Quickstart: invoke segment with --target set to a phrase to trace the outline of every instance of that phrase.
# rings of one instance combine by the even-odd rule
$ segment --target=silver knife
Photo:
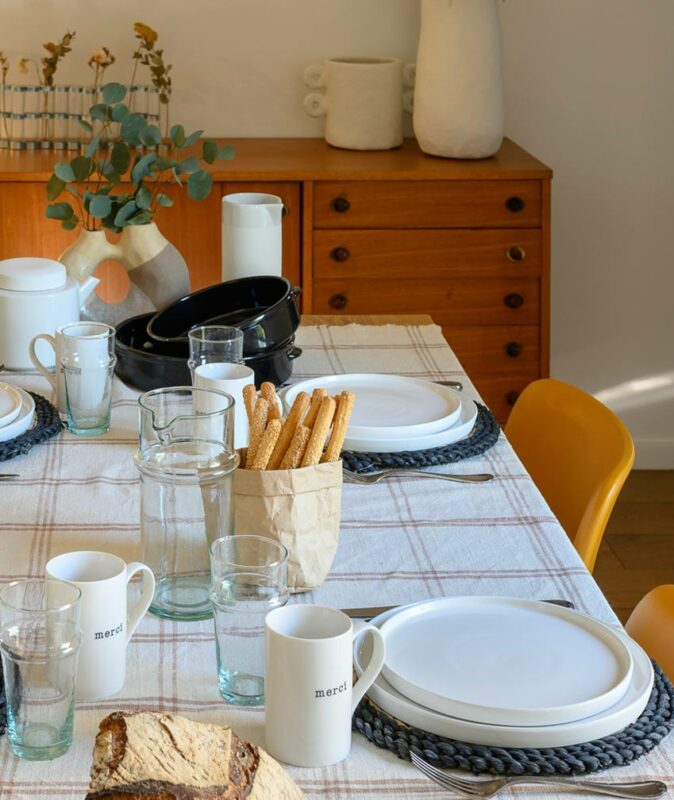
[[[371,619],[375,617],[399,607],[398,605],[388,605],[388,606],[353,608],[349,608],[341,609],[342,613],[353,619]],[[542,601],[551,604],[574,610],[576,606],[570,601],[562,599],[547,599]]]

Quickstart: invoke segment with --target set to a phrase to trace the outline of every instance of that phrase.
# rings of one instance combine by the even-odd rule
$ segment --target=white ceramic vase
[[[222,198],[222,280],[227,281],[247,277],[282,274],[282,230],[283,202],[280,197],[269,194],[245,192],[226,195]]]
[[[79,282],[92,274],[98,265],[108,259],[119,261],[128,270],[130,281],[129,292],[120,303],[107,303],[93,293],[81,311],[81,318],[103,322],[113,325],[134,316],[163,308],[172,302],[189,293],[190,285],[188,268],[181,254],[162,234],[154,223],[125,227],[117,244],[109,243],[105,230],[91,231],[83,230],[77,240],[60,256],[59,261],[64,264],[69,275]]]
[[[484,158],[493,155],[499,148],[503,139],[504,112],[502,49],[498,0],[421,0],[421,29],[417,59],[413,121],[415,134],[422,150],[431,155],[455,158]]]

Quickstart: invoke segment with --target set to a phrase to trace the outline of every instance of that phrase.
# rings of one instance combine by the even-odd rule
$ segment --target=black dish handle
[[[302,349],[296,346],[292,346],[287,352],[287,356],[290,361],[294,360],[298,358],[302,355]]]

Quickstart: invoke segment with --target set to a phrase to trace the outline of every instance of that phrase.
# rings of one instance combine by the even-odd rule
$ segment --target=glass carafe
[[[150,610],[157,615],[174,619],[197,620],[212,617],[212,611],[209,599],[209,546],[218,538],[233,533],[232,477],[239,459],[233,447],[234,399],[227,394],[213,390],[190,387],[171,387],[147,392],[140,397],[140,447],[134,458],[141,477],[141,531],[142,559],[155,573],[156,587]]]

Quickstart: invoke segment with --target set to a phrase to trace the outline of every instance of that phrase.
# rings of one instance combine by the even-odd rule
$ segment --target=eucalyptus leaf
[[[157,202],[160,207],[170,207],[174,205],[174,201],[167,195],[160,192],[156,197]]]
[[[79,221],[77,217],[71,217],[70,219],[66,220],[61,223],[61,227],[65,230],[69,231],[75,229],[78,225]]]
[[[195,173],[200,170],[201,167],[198,158],[194,157],[189,157],[183,161],[178,163],[177,167],[177,171],[181,174],[190,174]]]
[[[214,141],[210,140],[204,140],[202,148],[204,161],[209,164],[213,164],[218,156],[218,146]]]
[[[124,227],[128,219],[138,211],[135,200],[131,200],[121,206],[114,217],[113,224],[120,227]]]
[[[213,181],[211,174],[203,170],[199,170],[189,176],[187,183],[188,189],[188,194],[192,199],[199,200],[204,199],[210,193]]]
[[[218,148],[218,159],[223,160],[230,160],[234,158],[235,152],[234,148],[230,146],[222,146]]]
[[[129,108],[124,104],[120,104],[114,106],[112,110],[112,120],[116,122],[120,122],[124,120],[129,114]]]
[[[128,146],[124,143],[120,141],[116,141],[113,146],[110,158],[110,163],[117,174],[121,176],[127,172],[131,161],[131,154]]]
[[[110,197],[105,195],[94,195],[89,204],[89,212],[94,218],[102,219],[108,216],[112,208],[112,202]]]
[[[203,130],[198,130],[188,136],[185,141],[184,146],[190,146],[197,142],[203,133]]]
[[[121,123],[120,134],[123,140],[130,146],[136,146],[141,143],[140,136],[140,132],[146,125],[146,121],[144,115],[137,113],[129,113]]]
[[[90,107],[90,114],[93,119],[105,122],[109,121],[112,117],[112,109],[110,105],[104,103],[100,103]]]
[[[139,209],[149,209],[151,205],[152,199],[152,191],[146,186],[142,186],[139,190],[136,195],[136,204]]]
[[[152,172],[160,172],[171,169],[176,166],[178,162],[172,159],[168,159],[160,156],[156,160],[152,165]]]
[[[100,133],[94,136],[89,143],[85,151],[85,155],[90,158],[94,156],[98,149],[100,138]]]
[[[75,186],[71,185],[66,185],[64,189],[72,195],[78,198],[82,198],[80,193]]]
[[[146,224],[151,221],[153,217],[152,213],[148,210],[142,210],[137,214],[129,219],[128,222],[129,225],[139,225]]]
[[[155,125],[146,125],[139,133],[141,143],[149,147],[158,146],[161,142],[161,134],[159,128]]]
[[[185,133],[184,126],[180,125],[175,125],[171,127],[170,133],[172,140],[174,144],[177,148],[182,148],[185,143]]]
[[[54,167],[54,174],[65,183],[75,182],[76,178],[73,169],[70,164],[63,162],[57,162]]]
[[[138,159],[131,172],[131,179],[135,186],[138,187],[143,179],[149,174],[149,167],[156,160],[157,156],[155,152],[150,152]]]
[[[94,170],[94,165],[93,160],[89,157],[83,156],[79,156],[71,160],[70,165],[74,174],[75,178],[78,182],[84,182],[90,177]]]
[[[46,211],[46,216],[51,219],[64,220],[70,219],[74,216],[74,212],[70,203],[62,201],[60,202],[48,205]]]
[[[112,82],[102,86],[102,96],[105,103],[111,104],[120,103],[126,97],[126,88],[118,83]]]
[[[55,200],[62,192],[66,187],[66,183],[55,174],[53,174],[48,181],[46,189],[48,200],[51,201]]]
[[[91,124],[86,120],[82,118],[79,118],[78,122],[79,122],[80,126],[89,132],[92,132],[93,129]]]

